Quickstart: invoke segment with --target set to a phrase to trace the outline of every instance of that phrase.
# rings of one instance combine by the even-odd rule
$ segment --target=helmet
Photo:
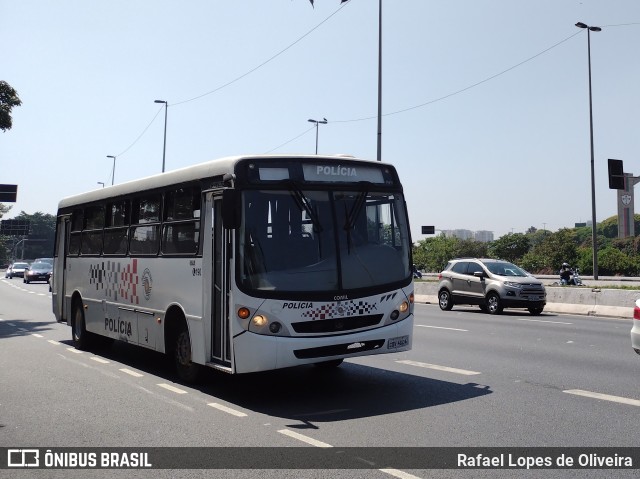
[[[565,263],[562,264],[563,269],[564,268],[568,268],[570,266],[569,264],[565,262]]]

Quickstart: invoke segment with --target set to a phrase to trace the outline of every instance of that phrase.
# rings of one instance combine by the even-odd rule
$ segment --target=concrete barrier
[[[568,286],[562,287],[546,286],[547,296],[547,303],[544,310],[550,312],[624,318],[633,318],[633,311],[636,299],[640,299],[640,290],[612,289]],[[415,285],[415,292],[416,302],[438,304],[437,294],[438,282],[417,281]]]

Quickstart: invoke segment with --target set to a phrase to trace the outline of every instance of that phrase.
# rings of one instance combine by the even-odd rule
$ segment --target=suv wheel
[[[535,308],[529,308],[528,310],[530,314],[536,316],[541,314],[543,310],[543,308],[541,307],[537,307]]]
[[[487,310],[489,314],[500,314],[503,310],[503,306],[502,306],[500,298],[498,294],[493,292],[487,296],[486,300],[486,304]]]
[[[444,289],[439,292],[438,298],[439,300],[439,305],[440,309],[444,311],[448,311],[452,309],[453,305],[453,302],[450,294],[448,290]]]

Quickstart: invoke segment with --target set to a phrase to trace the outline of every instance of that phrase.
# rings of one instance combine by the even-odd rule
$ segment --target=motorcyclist
[[[562,285],[566,285],[571,284],[571,279],[573,272],[571,269],[569,264],[565,262],[566,263],[563,263],[559,273],[560,275],[560,282]]]

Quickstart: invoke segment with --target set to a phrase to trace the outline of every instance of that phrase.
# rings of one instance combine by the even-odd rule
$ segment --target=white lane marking
[[[325,448],[332,448],[333,446],[327,443],[317,440],[296,432],[286,429],[276,431],[282,434],[301,441],[316,447]],[[412,475],[396,469],[386,468],[388,469],[379,469],[380,471],[391,475],[396,477],[400,479],[422,479],[417,476]]]
[[[158,386],[178,394],[187,394],[187,391],[178,388],[165,383],[161,383],[156,385]]]
[[[41,335],[36,333],[32,333],[32,335],[35,337],[42,338],[45,337]]]
[[[401,471],[400,470],[387,468],[388,469],[380,469],[380,471],[391,475],[401,479],[422,479],[417,476]]]
[[[545,320],[530,319],[520,318],[512,318],[512,319],[520,321],[539,322],[543,323],[562,324],[567,325],[571,325],[574,323]]]
[[[43,293],[38,293],[38,296],[47,296],[47,294]]]
[[[324,448],[328,448],[333,447],[332,445],[325,443],[293,431],[286,429],[276,431],[290,437],[301,441],[314,446]]]
[[[48,340],[48,342],[54,345],[60,345],[61,343],[57,341],[53,340]]]
[[[125,368],[121,368],[120,371],[131,376],[136,377],[143,377],[143,374],[141,374],[135,371]]]
[[[247,414],[243,412],[230,408],[221,404],[215,403],[208,403],[207,405],[211,407],[215,408],[219,410],[233,415],[239,417],[247,417]]]
[[[94,357],[90,357],[90,359],[96,362],[103,364],[108,364],[109,362],[109,361],[102,358],[97,357],[93,356]]]
[[[83,352],[83,351],[73,348],[69,347],[71,348],[67,348],[67,350],[76,354],[82,354]]]
[[[414,366],[431,369],[458,374],[465,375],[476,375],[481,374],[481,372],[466,370],[455,368],[420,362],[408,360],[400,360],[395,362],[399,363]]]
[[[464,329],[450,328],[446,327],[442,327],[423,325],[417,325],[415,326],[421,327],[437,329],[441,329],[448,330],[457,331],[468,332],[468,330]]]
[[[14,327],[15,327],[15,324],[11,323],[12,322],[7,322],[8,325]]]
[[[563,391],[564,393],[581,396],[587,397],[619,403],[629,405],[640,407],[640,400],[605,394],[576,389],[571,390],[567,390]]]

